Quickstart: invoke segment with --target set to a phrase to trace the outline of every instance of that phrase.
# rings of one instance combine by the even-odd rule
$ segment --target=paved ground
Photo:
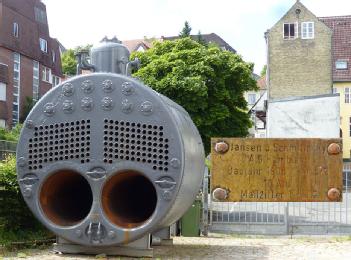
[[[154,253],[154,259],[256,259],[300,259],[324,259],[351,260],[351,237],[303,237],[291,239],[287,237],[256,237],[252,238],[244,237],[235,237],[226,235],[212,234],[207,238],[203,237],[197,238],[174,238],[174,246],[166,246],[156,247]],[[29,250],[18,252],[14,252],[10,256],[8,252],[3,259],[11,259],[15,260],[28,259],[53,260],[110,259],[129,259],[114,257],[78,256],[56,255],[52,254],[48,248],[44,250]],[[17,257],[22,256],[23,258]]]

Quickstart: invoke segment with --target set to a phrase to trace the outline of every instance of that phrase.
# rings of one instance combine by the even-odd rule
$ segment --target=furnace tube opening
[[[109,220],[116,225],[125,228],[132,228],[140,226],[150,218],[156,209],[157,201],[157,196],[155,188],[151,181],[139,172],[129,170],[127,171],[120,172],[111,177],[106,183],[102,192],[102,206],[105,213]]]
[[[71,170],[61,170],[48,177],[43,184],[40,193],[40,205],[46,217],[55,224],[61,226],[72,226],[80,222],[85,219],[91,210],[93,199],[91,188],[87,180],[83,176],[76,172]]]

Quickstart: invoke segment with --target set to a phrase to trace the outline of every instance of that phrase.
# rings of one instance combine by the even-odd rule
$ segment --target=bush
[[[17,182],[16,165],[16,159],[14,155],[9,155],[6,160],[0,163],[0,205],[1,203],[0,212],[0,224],[4,230],[18,231],[23,229],[30,230],[41,228],[39,223],[32,214],[26,204],[21,194],[19,186]]]

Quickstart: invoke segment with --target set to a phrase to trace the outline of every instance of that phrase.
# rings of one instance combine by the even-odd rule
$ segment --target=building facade
[[[332,72],[331,68],[332,62],[332,30],[321,21],[298,0],[287,13],[266,33],[267,51],[267,66],[269,93],[269,100],[298,96],[308,96],[328,94],[332,93]]]
[[[340,97],[340,122],[341,134],[343,141],[343,157],[346,159],[350,159],[351,151],[351,70],[350,66],[351,58],[351,15],[347,16],[340,16],[324,17],[318,18],[322,21],[333,31],[332,40],[332,56],[333,60],[332,64],[333,84],[333,93],[339,93]]]
[[[62,76],[61,61],[59,43],[57,40],[50,37],[46,12],[46,6],[39,0],[0,0],[0,127],[11,127],[17,124],[24,115],[24,108],[28,100],[36,101],[50,89],[60,83]]]

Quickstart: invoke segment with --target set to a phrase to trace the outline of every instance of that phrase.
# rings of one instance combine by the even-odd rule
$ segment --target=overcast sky
[[[255,72],[259,73],[266,61],[266,56],[264,36],[264,32],[275,24],[297,0],[123,0],[100,0],[96,1],[78,0],[42,0],[46,3],[51,36],[59,39],[66,48],[72,48],[79,45],[93,44],[101,40],[105,35],[109,37],[116,35],[120,40],[139,39],[146,37],[154,37],[178,35],[183,26],[185,20],[189,22],[192,28],[192,33],[197,34],[199,30],[203,33],[216,33],[241,54],[246,61],[255,62]],[[351,15],[351,0],[302,0],[301,2],[317,16]]]

